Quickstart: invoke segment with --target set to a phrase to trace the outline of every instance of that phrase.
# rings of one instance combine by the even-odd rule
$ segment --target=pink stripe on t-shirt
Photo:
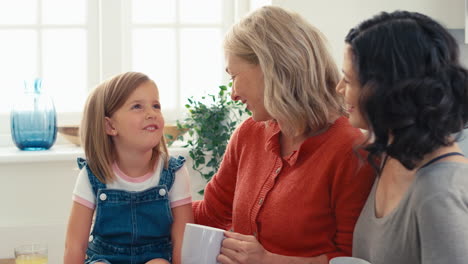
[[[187,204],[192,202],[192,198],[190,195],[189,197],[179,200],[175,201],[170,203],[171,208],[173,208]]]
[[[120,169],[116,163],[114,162],[112,166],[113,169],[115,174],[119,177],[128,182],[138,183],[143,182],[149,179],[154,173],[155,172],[150,172],[142,176],[138,177],[130,177],[120,170]]]
[[[78,196],[79,195],[73,195],[72,200],[82,205],[94,210],[95,206],[94,203],[91,202],[83,198]]]

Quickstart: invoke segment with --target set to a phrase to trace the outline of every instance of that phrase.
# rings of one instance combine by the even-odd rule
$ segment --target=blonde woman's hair
[[[111,136],[107,135],[105,128],[105,117],[110,117],[121,107],[122,107],[133,91],[142,84],[146,82],[153,82],[149,77],[144,74],[136,72],[128,72],[116,76],[108,80],[97,86],[89,96],[86,103],[80,128],[81,141],[83,146],[89,167],[95,176],[103,183],[111,182],[114,178],[114,174],[111,167],[116,158],[116,150]],[[163,135],[160,142],[153,150],[152,160],[156,160],[158,156],[164,159],[164,163],[167,168],[168,160],[168,153],[165,139]]]
[[[282,130],[289,135],[296,136],[317,131],[327,126],[333,116],[344,113],[342,97],[338,96],[335,88],[340,78],[340,73],[328,49],[328,43],[322,33],[298,14],[275,6],[265,6],[255,11],[233,26],[225,36],[224,45],[225,52],[239,57],[254,65],[259,65],[263,72],[265,85],[264,96],[265,107],[271,117],[283,125]]]

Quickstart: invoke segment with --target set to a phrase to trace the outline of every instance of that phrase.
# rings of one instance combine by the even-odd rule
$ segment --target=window
[[[232,24],[236,18],[240,18],[252,8],[256,8],[269,2],[265,0],[94,0],[16,0],[14,1],[0,1],[0,70],[4,73],[0,75],[0,146],[11,145],[9,111],[17,95],[23,91],[23,82],[38,77],[42,77],[44,90],[53,97],[58,115],[58,125],[78,124],[87,95],[96,85],[114,75],[126,71],[140,71],[149,75],[158,85],[166,123],[171,123],[183,116],[187,96],[197,96],[209,92],[216,92],[218,86],[227,82],[227,77],[224,71],[224,60],[222,50],[222,39],[225,32]]]
[[[4,74],[0,75],[1,90],[5,96],[0,97],[0,112],[4,113],[9,112],[15,93],[23,92],[23,81],[40,76],[44,79],[44,85],[49,93],[55,97],[55,104],[58,111],[76,111],[82,107],[80,103],[86,95],[86,88],[88,81],[88,76],[86,71],[88,62],[87,57],[87,37],[88,28],[86,4],[86,0],[67,1],[53,0],[21,0],[17,1],[0,1],[0,41],[1,45],[0,54],[0,71]]]
[[[170,0],[132,0],[128,9],[130,13],[127,34],[123,39],[128,41],[126,50],[130,69],[147,73],[155,81],[159,88],[161,101],[166,122],[172,122],[181,117],[187,97],[217,91],[218,86],[225,82],[223,55],[221,42],[225,31],[233,22],[233,2],[229,1],[209,0]]]
[[[17,0],[13,1],[0,1],[0,72],[0,90],[3,96],[0,97],[0,144],[12,143],[9,134],[9,113],[12,103],[16,100],[16,96],[23,91],[23,82],[38,77],[43,77],[43,86],[49,94],[53,95],[56,107],[59,112],[77,112],[82,106],[90,81],[88,65],[95,63],[88,58],[91,44],[89,35],[91,23],[87,18],[88,12],[87,0],[62,1],[58,0]]]

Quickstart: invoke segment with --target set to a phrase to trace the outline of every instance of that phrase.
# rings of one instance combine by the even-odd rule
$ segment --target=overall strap
[[[89,167],[87,163],[86,159],[80,157],[76,159],[78,160],[77,161],[79,169],[81,169],[84,167],[86,168],[88,176],[88,178],[92,187],[95,196],[96,196],[99,189],[105,189],[106,187],[106,185],[97,179],[97,178],[93,173]]]
[[[168,191],[171,189],[175,179],[175,172],[181,168],[185,162],[185,158],[181,156],[179,156],[175,158],[171,156],[169,160],[168,169],[164,168],[162,171],[160,178],[159,185],[166,185]]]
[[[446,153],[432,159],[423,165],[420,169],[421,169],[428,166],[433,163],[439,160],[449,156],[454,156],[456,155],[463,156],[465,155],[459,152],[448,152],[450,153]]]

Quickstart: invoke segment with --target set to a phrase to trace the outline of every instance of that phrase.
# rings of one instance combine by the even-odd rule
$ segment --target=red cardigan
[[[244,234],[255,235],[266,250],[281,255],[304,257],[310,257],[326,254],[329,259],[342,255],[351,255],[353,229],[371,188],[374,178],[372,168],[359,159],[352,148],[356,142],[363,139],[363,135],[358,129],[351,127],[346,118],[341,117],[324,133],[307,139],[296,152],[285,158],[280,158],[279,134],[280,130],[276,123],[255,122],[250,117],[234,132],[227,149],[219,171],[206,186],[204,200],[194,202],[193,207],[196,223],[227,229]]]

